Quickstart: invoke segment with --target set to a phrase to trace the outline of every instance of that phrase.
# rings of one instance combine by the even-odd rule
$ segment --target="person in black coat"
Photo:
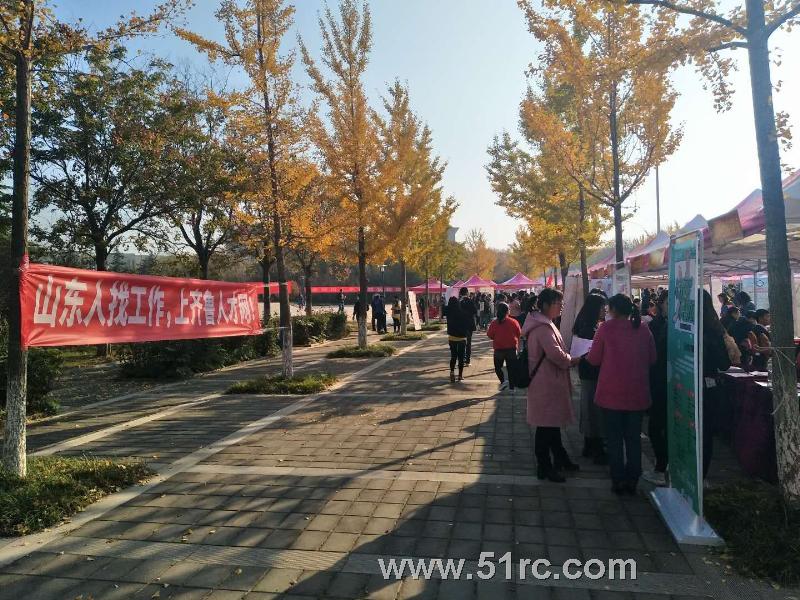
[[[462,312],[467,320],[468,331],[466,339],[465,358],[464,365],[470,366],[473,333],[475,332],[478,312],[474,299],[470,298],[468,289],[464,287],[459,290],[459,302]]]
[[[456,297],[451,297],[444,311],[447,322],[448,343],[450,350],[450,380],[452,384],[456,381],[455,374],[455,370],[456,362],[458,365],[458,381],[463,381],[463,371],[465,364],[465,355],[468,336],[471,334],[467,315],[462,311],[461,304]]]
[[[724,339],[725,330],[721,324],[709,293],[704,290],[703,295],[703,430],[703,478],[707,476],[713,454],[713,435],[715,431],[718,418],[721,388],[718,383],[719,373],[730,369],[731,364]]]
[[[655,457],[655,464],[653,472],[644,475],[645,479],[657,485],[664,485],[668,463],[668,410],[667,406],[668,390],[667,364],[668,352],[667,338],[669,324],[667,319],[669,292],[663,289],[655,299],[656,315],[650,323],[649,327],[656,346],[656,363],[651,367],[650,376],[651,408],[649,409],[648,434]]]

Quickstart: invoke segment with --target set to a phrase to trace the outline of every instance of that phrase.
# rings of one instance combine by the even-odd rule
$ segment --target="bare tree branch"
[[[772,22],[768,24],[766,29],[768,37],[789,20],[800,15],[800,2],[796,2],[786,13],[775,18]]]
[[[718,15],[678,4],[669,0],[627,0],[627,4],[648,5],[657,6],[717,23],[727,28],[737,32],[743,36],[747,37],[747,30],[728,19]]]
[[[732,49],[747,48],[749,43],[741,41],[732,41],[730,42],[724,43],[714,47],[708,49],[708,52],[717,52],[728,49]]]

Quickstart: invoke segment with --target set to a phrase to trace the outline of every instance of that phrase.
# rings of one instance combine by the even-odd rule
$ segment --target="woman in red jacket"
[[[509,317],[509,305],[505,303],[498,303],[497,308],[497,318],[490,323],[487,332],[488,337],[493,341],[495,371],[500,382],[499,391],[505,390],[510,384],[510,390],[514,389],[512,380],[506,381],[503,372],[504,362],[510,374],[516,360],[521,330],[520,324],[517,319]]]
[[[613,491],[618,494],[626,493],[634,495],[641,472],[641,434],[643,414],[651,405],[649,382],[649,369],[656,361],[656,347],[649,328],[641,326],[641,316],[628,296],[618,294],[609,300],[609,312],[612,318],[601,325],[596,332],[592,347],[586,358],[590,364],[600,367],[600,371],[594,401],[604,411],[607,448]]]

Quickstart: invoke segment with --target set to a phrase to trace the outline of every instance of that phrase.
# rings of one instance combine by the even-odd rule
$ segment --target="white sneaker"
[[[661,487],[666,487],[666,478],[664,473],[653,470],[643,473],[642,478],[648,482],[656,486]]]
[[[503,391],[507,389],[509,384],[508,385],[508,381],[503,381],[503,382],[499,384],[499,391]]]

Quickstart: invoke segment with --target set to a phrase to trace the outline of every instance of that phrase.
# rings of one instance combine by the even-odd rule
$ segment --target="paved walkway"
[[[5,543],[0,552],[0,599],[176,598],[189,599],[429,598],[462,599],[482,598],[591,599],[791,598],[797,595],[723,573],[715,556],[701,549],[677,547],[644,494],[622,499],[611,494],[604,468],[583,462],[580,474],[563,485],[538,482],[532,455],[532,435],[525,423],[524,397],[497,393],[488,343],[479,334],[467,380],[456,386],[446,381],[446,342],[442,333],[419,343],[402,345],[402,354],[382,361],[329,361],[323,357],[330,347],[302,350],[297,358],[302,367],[329,370],[343,377],[334,390],[310,397],[220,395],[231,382],[265,372],[263,360],[159,391],[155,390],[32,428],[31,441],[35,451],[146,457],[160,474],[149,483],[107,498],[58,530]],[[568,559],[636,559],[637,580],[520,578],[516,566],[524,559],[549,559],[555,566]],[[392,557],[467,559],[462,579],[384,580],[377,559]],[[514,573],[508,581],[502,564],[493,579],[468,578],[482,552],[512,553]],[[578,432],[571,429],[566,442],[573,457],[580,451]]]

